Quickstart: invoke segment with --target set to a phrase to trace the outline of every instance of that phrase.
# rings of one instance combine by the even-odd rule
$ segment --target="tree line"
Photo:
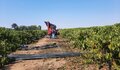
[[[19,26],[15,23],[14,22],[11,26],[13,29],[18,30],[41,30],[41,26],[40,25],[36,26],[37,25],[25,26],[23,25]]]

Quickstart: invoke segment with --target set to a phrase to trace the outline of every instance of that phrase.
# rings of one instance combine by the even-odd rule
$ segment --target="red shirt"
[[[49,26],[48,28],[48,34],[51,34],[52,32],[52,30]]]

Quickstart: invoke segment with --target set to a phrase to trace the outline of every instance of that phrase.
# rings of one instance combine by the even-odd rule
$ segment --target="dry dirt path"
[[[82,57],[68,57],[64,58],[48,58],[44,59],[28,60],[21,60],[15,61],[15,62],[10,64],[5,67],[5,70],[99,70],[98,66],[95,64],[85,64],[83,63],[83,59],[80,58]],[[28,48],[31,48],[35,46],[39,46],[40,47],[44,45],[52,43],[56,43],[56,44],[61,47],[53,48],[52,48],[41,50],[16,50],[18,51],[11,53],[14,54],[38,54],[51,53],[55,53],[60,52],[58,53],[62,52],[60,53],[65,52],[78,52],[79,50],[71,48],[73,49],[71,49],[68,44],[64,44],[69,42],[65,41],[67,40],[59,39],[53,39],[43,38],[39,40],[37,40],[39,41],[33,44],[30,44]],[[109,70],[106,68],[102,68],[104,69],[99,69],[102,70]]]
[[[7,70],[57,70],[63,66],[64,66],[67,61],[63,58],[50,58],[46,59],[42,59],[30,60],[20,60],[8,65],[7,68]],[[64,49],[61,47],[57,47],[59,48],[53,48],[42,50],[18,50],[15,52],[11,54],[36,54],[51,53],[68,51]],[[59,46],[59,43],[64,41],[60,39],[52,39],[44,38],[39,40],[38,41],[38,42],[34,44],[30,44],[29,47],[40,46],[45,45],[51,43],[55,43]]]

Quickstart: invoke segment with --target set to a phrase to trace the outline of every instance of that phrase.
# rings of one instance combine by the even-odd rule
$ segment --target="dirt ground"
[[[23,60],[17,61],[13,63],[8,65],[6,69],[9,70],[56,70],[63,66],[64,66],[67,61],[63,58],[51,58],[47,59],[43,59],[29,60]],[[40,54],[47,53],[60,52],[64,52],[65,50],[60,47],[56,48],[54,48],[42,50],[16,50],[18,51],[11,53],[14,54]],[[34,44],[30,44],[29,47],[40,46],[41,46],[51,43],[55,43],[59,44],[57,43],[63,41],[59,39],[54,39],[44,38],[39,40],[38,41],[38,42]]]
[[[85,65],[82,63],[82,59],[79,57],[68,57],[66,58],[52,58],[44,59],[28,60],[23,60],[15,61],[15,62],[10,64],[6,66],[5,70],[99,70],[97,65],[91,64]],[[30,44],[29,47],[40,46],[41,46],[51,43],[55,43],[59,46],[61,46],[57,48],[53,48],[42,50],[16,50],[18,51],[11,53],[14,54],[37,54],[50,53],[54,53],[61,52],[61,53],[66,51],[77,52],[79,51],[75,49],[74,50],[69,48],[68,47],[65,43],[66,40],[60,39],[54,39],[44,38],[39,40],[37,40],[39,41],[33,44]],[[109,70],[107,69],[100,69],[103,70]]]
[[[51,58],[49,59],[43,59],[31,60],[27,60],[17,61],[13,64],[10,64],[8,70],[56,70],[64,65],[66,62],[64,59],[65,58],[57,58],[59,59],[53,58],[54,59]]]

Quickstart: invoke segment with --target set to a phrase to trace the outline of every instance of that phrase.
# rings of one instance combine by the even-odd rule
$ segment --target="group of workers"
[[[48,29],[48,34],[50,38],[57,38],[58,32],[57,28],[56,30],[56,25],[53,24],[48,21],[45,21],[45,23]]]

